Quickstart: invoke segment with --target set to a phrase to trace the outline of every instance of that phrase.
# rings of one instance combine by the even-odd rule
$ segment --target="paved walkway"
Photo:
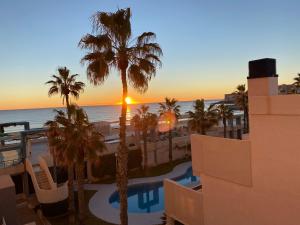
[[[117,189],[115,182],[114,184],[86,184],[84,189],[91,190],[97,190],[93,197],[89,200],[89,208],[92,214],[101,219],[108,222],[116,224],[120,224],[119,215],[119,209],[113,208],[109,203],[109,198]],[[177,166],[169,173],[160,176],[154,177],[144,178],[130,179],[128,183],[129,185],[145,183],[156,182],[161,181],[168,178],[169,179],[175,178],[185,173],[188,168],[191,167],[191,162],[187,162],[181,164]],[[148,213],[128,213],[128,219],[130,225],[152,225],[162,223],[160,218],[164,212],[160,212]]]

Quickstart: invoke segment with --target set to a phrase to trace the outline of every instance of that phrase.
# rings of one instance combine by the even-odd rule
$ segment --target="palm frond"
[[[140,46],[144,44],[149,43],[149,41],[155,40],[156,38],[156,34],[152,32],[145,32],[143,33],[139,36],[137,38],[137,45]]]
[[[144,93],[148,88],[148,82],[151,78],[151,75],[150,77],[145,74],[138,65],[137,65],[134,64],[129,67],[128,72],[129,83],[138,91],[141,93]]]
[[[110,49],[112,48],[112,44],[110,39],[108,35],[106,34],[101,34],[96,36],[89,34],[84,35],[79,42],[78,46],[82,49],[86,49],[93,50],[101,51],[105,50]]]

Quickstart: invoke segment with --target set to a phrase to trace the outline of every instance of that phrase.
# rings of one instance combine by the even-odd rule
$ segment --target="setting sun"
[[[133,101],[131,97],[127,96],[125,99],[126,103],[129,104],[133,104]]]
[[[135,104],[139,103],[134,100],[129,96],[128,95],[125,99],[125,100],[127,104],[128,105]],[[116,103],[119,105],[123,104],[122,103],[122,100],[121,102]]]

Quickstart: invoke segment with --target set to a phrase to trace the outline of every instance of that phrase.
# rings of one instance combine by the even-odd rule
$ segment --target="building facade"
[[[195,191],[169,180],[164,181],[166,191],[165,200],[166,213],[168,220],[168,224],[174,224],[175,220],[187,225],[300,225],[300,148],[298,140],[300,136],[300,95],[278,95],[278,77],[276,73],[276,61],[272,59],[262,59],[249,62],[249,75],[248,80],[250,133],[245,140],[237,140],[197,135],[191,135],[192,151],[192,163],[194,175],[200,176],[202,189]]]

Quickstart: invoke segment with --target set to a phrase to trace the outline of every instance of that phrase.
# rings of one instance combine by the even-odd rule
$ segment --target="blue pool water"
[[[135,213],[148,213],[160,211],[164,210],[164,193],[163,182],[157,182],[153,183],[146,183],[142,184],[132,185],[128,187],[128,212]],[[191,183],[198,182],[199,178],[195,176],[194,177],[192,173],[192,169],[193,168],[189,167],[185,174],[174,179],[177,182],[183,185],[187,185]],[[119,196],[118,192],[114,192],[109,199],[109,203],[115,208],[119,208]]]

